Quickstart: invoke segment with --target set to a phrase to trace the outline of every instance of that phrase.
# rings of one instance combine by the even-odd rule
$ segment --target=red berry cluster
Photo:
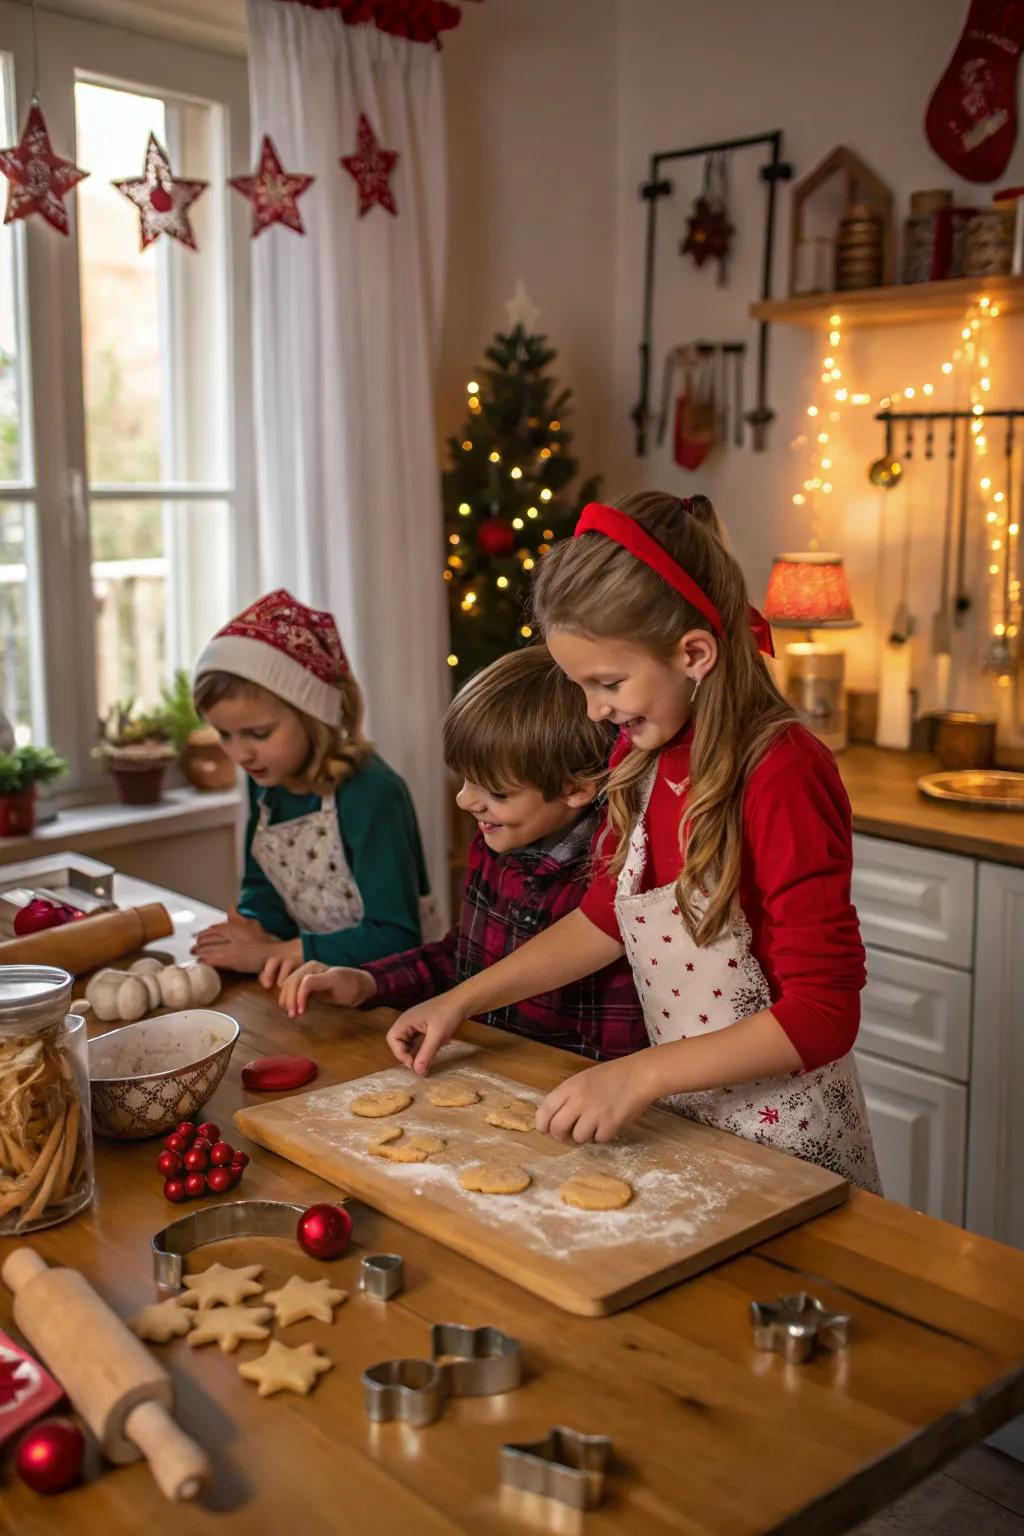
[[[157,1158],[157,1171],[165,1177],[164,1198],[176,1203],[210,1193],[220,1194],[237,1185],[250,1158],[244,1151],[236,1150],[226,1141],[221,1140],[217,1124],[207,1122],[196,1127],[191,1121],[182,1121],[164,1141],[166,1150]]]

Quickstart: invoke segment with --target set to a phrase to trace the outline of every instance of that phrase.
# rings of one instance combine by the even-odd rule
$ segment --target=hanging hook
[[[934,456],[933,448],[934,444],[934,422],[930,417],[926,425],[925,448],[925,458],[930,461]],[[955,423],[953,429],[955,434]]]

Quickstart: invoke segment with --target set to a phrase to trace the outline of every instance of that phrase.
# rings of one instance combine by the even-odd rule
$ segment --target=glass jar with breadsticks
[[[84,1018],[68,1012],[73,978],[63,970],[42,965],[0,966],[0,1236],[24,1233],[65,1220],[90,1202],[93,1190],[93,1163],[86,1031]]]

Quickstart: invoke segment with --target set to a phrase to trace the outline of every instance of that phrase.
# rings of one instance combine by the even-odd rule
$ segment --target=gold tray
[[[949,803],[975,807],[980,809],[1024,811],[1024,773],[993,769],[938,772],[921,777],[917,782],[918,790],[927,797]]]

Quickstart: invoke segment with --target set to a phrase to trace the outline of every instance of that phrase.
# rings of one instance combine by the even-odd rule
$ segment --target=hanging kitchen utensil
[[[959,522],[958,526],[954,610],[954,624],[961,626],[971,605],[971,599],[966,580],[966,556],[968,523],[970,507],[970,479],[971,447],[968,426],[964,424],[964,442],[960,465],[959,502]]]
[[[881,457],[872,462],[868,471],[869,480],[878,487],[887,490],[894,488],[900,481],[903,471],[902,463],[894,455],[894,431],[892,419],[887,419],[885,423],[885,448]]]
[[[733,441],[737,447],[742,447],[744,442],[743,385],[746,347],[744,343],[725,343],[723,349],[725,354],[732,357],[733,363]]]
[[[715,404],[715,439],[722,444],[727,444],[729,440],[728,381],[728,365],[724,347],[715,343],[714,358],[715,371],[714,382]]]
[[[692,471],[699,467],[715,443],[715,412],[713,386],[713,347],[700,343],[696,348],[687,348],[687,380],[684,394],[677,400],[674,442],[674,458],[679,467]],[[695,368],[691,368],[691,353],[695,354]]]
[[[889,639],[890,644],[903,647],[914,631],[914,621],[909,609],[910,564],[913,533],[913,506],[910,497],[912,482],[905,495],[905,507],[904,526],[901,559],[901,571],[898,603],[894,613]]]
[[[702,191],[695,201],[687,221],[687,233],[680,246],[680,253],[691,257],[699,270],[709,258],[718,261],[718,286],[725,285],[727,265],[734,229],[728,217],[726,181],[726,155],[708,155],[704,163]]]
[[[666,354],[663,375],[661,405],[658,421],[656,440],[659,447],[663,445],[667,429],[672,400],[672,396],[677,371],[684,366],[684,354],[686,349],[681,345],[669,350]]]
[[[939,604],[932,621],[931,649],[934,656],[952,656],[952,632],[949,597],[956,485],[956,461],[957,431],[956,420],[950,420],[948,453],[946,502],[940,572],[939,595]]]
[[[993,635],[986,647],[983,665],[985,670],[1000,676],[1011,676],[1015,669],[1014,651],[1008,632],[1012,623],[1011,584],[1011,545],[1009,527],[1013,521],[1013,489],[1014,417],[1009,417],[1006,423],[1005,446],[1004,450],[1006,463],[1005,476],[1006,489],[1005,493],[1006,527],[1002,541],[1002,565],[1001,634]]]

